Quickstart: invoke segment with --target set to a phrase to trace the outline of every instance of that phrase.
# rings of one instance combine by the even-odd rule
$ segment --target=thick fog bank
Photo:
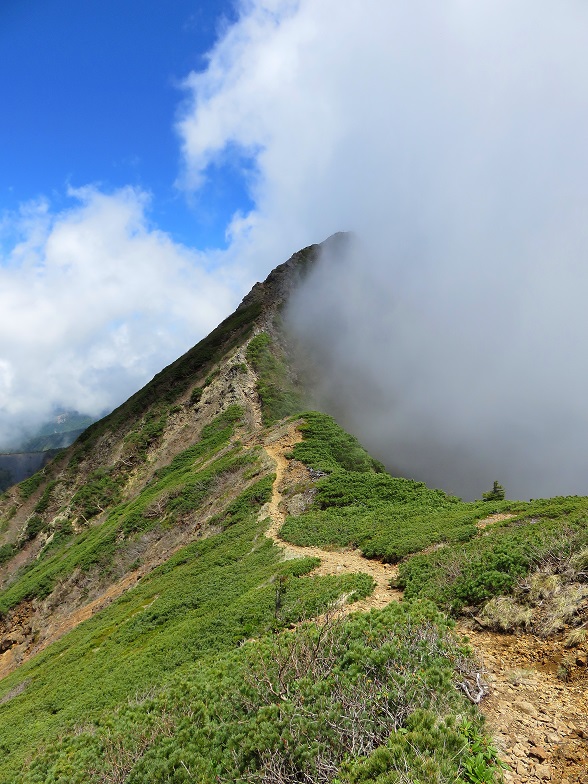
[[[480,498],[496,478],[506,487],[507,497],[524,499],[563,494],[588,494],[588,370],[582,341],[588,332],[588,311],[581,306],[588,275],[577,262],[580,253],[556,254],[551,265],[540,251],[535,260],[518,257],[520,248],[495,239],[467,264],[441,238],[437,249],[427,244],[401,245],[379,236],[370,242],[352,242],[348,253],[325,256],[294,295],[288,311],[288,324],[299,340],[300,350],[314,366],[316,404],[334,415],[394,472],[423,481],[469,499]]]

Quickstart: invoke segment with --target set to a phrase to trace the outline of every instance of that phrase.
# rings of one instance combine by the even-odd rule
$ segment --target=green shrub
[[[25,541],[30,541],[34,539],[38,534],[45,530],[45,522],[40,516],[36,515],[32,515],[27,521],[24,533],[24,537]]]
[[[301,430],[304,439],[294,447],[290,456],[305,463],[320,478],[316,485],[317,490],[311,510],[302,515],[288,518],[279,533],[287,540],[302,546],[323,546],[359,547],[365,556],[394,563],[407,555],[439,542],[464,542],[476,535],[476,521],[488,512],[479,505],[465,504],[439,490],[432,490],[423,483],[391,476],[360,445],[357,440],[341,429],[331,417],[314,412],[302,414]]]
[[[34,511],[39,514],[43,513],[48,509],[51,498],[53,491],[58,483],[54,480],[48,483],[45,488],[43,492],[39,501],[35,507]]]
[[[198,386],[192,390],[190,397],[190,404],[194,406],[198,404],[201,398],[204,391],[204,387]]]
[[[93,517],[105,511],[110,507],[117,503],[120,497],[120,479],[113,477],[111,469],[98,469],[89,476],[87,481],[74,495],[72,499],[72,507],[87,521]]]
[[[5,613],[25,598],[38,596],[40,592],[49,593],[58,580],[68,576],[76,569],[86,572],[97,569],[108,570],[112,568],[112,561],[117,550],[125,550],[127,537],[149,530],[169,511],[165,502],[161,515],[151,513],[151,505],[167,493],[170,501],[175,490],[189,487],[190,483],[207,482],[212,477],[249,466],[257,459],[256,452],[241,454],[237,449],[214,461],[214,455],[227,444],[243,414],[240,406],[231,406],[202,430],[200,441],[180,455],[133,499],[124,503],[120,502],[120,477],[114,476],[109,469],[101,469],[90,475],[88,483],[77,491],[72,500],[73,509],[88,519],[103,511],[107,512],[106,519],[98,526],[91,527],[71,538],[71,523],[64,523],[44,554],[44,558],[29,565],[20,578],[0,593],[0,614]],[[39,516],[35,516],[26,535],[35,536],[45,525]],[[195,471],[193,465],[197,458],[205,458],[211,461],[203,472]],[[190,498],[181,513],[189,512]],[[197,506],[197,501],[194,496],[191,501]]]
[[[148,449],[153,447],[161,438],[165,430],[167,422],[168,412],[164,411],[163,413],[156,408],[149,412],[145,417],[140,428],[130,433],[125,439],[128,451],[135,452],[137,456],[144,457]]]
[[[354,437],[344,431],[331,416],[317,412],[307,412],[302,415],[302,423],[299,428],[303,435],[303,441],[295,445],[290,457],[297,459],[315,470],[329,473],[333,471],[343,469],[347,471],[362,472],[381,472],[385,470],[382,465],[368,454]]]
[[[465,605],[479,606],[493,597],[507,595],[514,590],[520,579],[545,559],[554,559],[557,548],[565,548],[567,554],[561,564],[568,563],[570,551],[579,550],[588,542],[588,531],[586,527],[586,514],[588,510],[588,499],[561,498],[537,501],[527,504],[527,514],[486,530],[474,540],[428,553],[415,555],[399,565],[399,584],[405,591],[407,597],[429,597],[443,608],[457,611]]]
[[[447,781],[486,781],[497,768],[496,753],[481,732],[481,725],[470,706],[452,684],[455,677],[463,677],[468,657],[447,628],[445,620],[427,603],[388,606],[385,610],[316,626],[307,624],[292,632],[248,643],[239,649],[186,668],[150,696],[122,705],[117,712],[99,715],[90,726],[65,736],[59,744],[36,756],[22,779],[25,784],[40,781],[120,780],[128,784],[197,781],[203,784],[272,780],[278,773],[283,781],[399,782],[418,779],[431,782],[430,773],[440,774]]]
[[[302,404],[300,395],[288,377],[287,366],[279,355],[279,349],[275,346],[267,333],[260,333],[251,339],[247,347],[247,359],[257,374],[257,390],[261,401],[263,424],[268,425],[301,410]]]
[[[497,501],[504,500],[505,496],[505,491],[503,486],[499,484],[496,479],[493,484],[492,490],[483,494],[483,501]]]
[[[159,480],[174,473],[187,470],[200,458],[204,456],[209,457],[229,442],[234,433],[235,427],[243,418],[244,412],[241,406],[233,404],[202,429],[198,442],[174,457],[169,466],[159,470],[156,475]]]
[[[540,499],[530,503],[500,500],[467,503],[415,481],[391,476],[365,452],[354,438],[345,432],[328,416],[314,412],[301,414],[303,440],[294,447],[290,456],[309,466],[317,490],[312,506],[302,515],[288,517],[280,532],[284,539],[300,546],[359,547],[365,556],[397,563],[416,553],[400,565],[399,587],[404,588],[406,597],[427,597],[446,609],[458,610],[465,605],[480,605],[492,597],[510,593],[539,557],[559,558],[562,568],[571,568],[570,541],[576,550],[582,546],[580,539],[588,518],[588,499],[576,497]],[[476,523],[491,512],[508,512],[516,517],[479,530]],[[571,527],[579,534],[570,539],[566,531]]]
[[[0,565],[1,565],[10,560],[17,551],[17,548],[12,544],[5,544],[0,546]]]
[[[19,489],[21,497],[25,500],[27,499],[39,488],[46,478],[44,468],[19,484]]]

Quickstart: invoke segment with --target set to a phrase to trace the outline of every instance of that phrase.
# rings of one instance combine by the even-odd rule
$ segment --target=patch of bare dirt
[[[8,615],[7,622],[10,628],[10,635],[4,639],[5,650],[0,657],[0,679],[6,676],[20,664],[39,652],[87,619],[110,604],[136,583],[143,574],[138,570],[127,575],[116,583],[110,586],[98,597],[89,603],[70,612],[52,614],[43,619],[48,622],[42,628],[38,628],[38,609],[35,602],[24,602]]]
[[[501,753],[501,757],[509,766],[504,775],[507,784],[519,784],[554,781],[564,784],[588,784],[588,653],[582,648],[567,650],[559,640],[538,638],[532,635],[511,635],[461,629],[469,638],[472,645],[483,659],[490,688],[490,695],[480,703],[480,707],[487,719],[487,727]]]
[[[507,520],[516,517],[516,515],[511,513],[495,513],[483,519],[478,521],[476,525],[478,529],[483,529],[493,524],[498,522]]]
[[[374,579],[376,586],[372,594],[364,599],[350,605],[344,605],[342,612],[368,611],[373,608],[382,608],[392,601],[398,601],[403,596],[401,592],[390,587],[390,580],[397,575],[397,566],[366,559],[359,550],[328,550],[316,547],[302,547],[288,543],[281,539],[278,533],[284,522],[288,503],[284,496],[286,489],[308,483],[309,472],[304,465],[294,460],[289,460],[285,457],[302,438],[295,421],[265,441],[264,448],[275,464],[276,477],[273,487],[272,499],[260,513],[264,516],[270,516],[271,523],[266,535],[282,548],[286,558],[305,557],[318,557],[321,562],[312,573],[316,575],[337,575],[360,572],[368,574]]]

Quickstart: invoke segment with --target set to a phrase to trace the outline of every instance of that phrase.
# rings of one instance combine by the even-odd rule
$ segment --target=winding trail
[[[488,719],[487,725],[502,758],[510,767],[504,773],[505,784],[541,784],[555,780],[563,784],[588,784],[588,705],[587,701],[588,665],[576,667],[572,683],[559,681],[557,670],[563,656],[579,657],[582,653],[566,652],[561,641],[540,640],[532,635],[505,635],[484,631],[476,631],[459,624],[458,631],[468,636],[473,647],[482,658],[490,690],[489,696],[479,706]],[[308,471],[303,464],[285,457],[302,438],[296,422],[266,438],[264,449],[275,465],[276,476],[271,500],[261,512],[272,519],[266,535],[284,550],[284,558],[317,557],[321,562],[312,574],[333,575],[362,572],[372,576],[376,584],[375,592],[359,602],[342,605],[336,612],[343,614],[383,607],[402,598],[401,592],[389,587],[389,582],[397,573],[397,567],[364,558],[359,551],[333,550],[293,545],[281,539],[278,533],[284,522],[288,505],[292,503],[292,493],[286,495],[286,488],[308,485]],[[480,528],[508,515],[497,516],[481,521]]]
[[[311,574],[318,575],[339,575],[347,573],[362,573],[369,574],[375,582],[375,589],[371,595],[355,603],[345,605],[340,609],[343,614],[359,611],[367,611],[373,608],[381,608],[393,601],[399,601],[402,597],[402,592],[389,586],[390,580],[397,576],[397,566],[366,559],[359,550],[328,550],[316,547],[304,547],[291,544],[281,539],[278,533],[286,518],[283,489],[303,480],[309,481],[307,469],[298,461],[286,459],[285,455],[303,438],[297,428],[297,424],[293,423],[286,431],[274,440],[268,441],[264,444],[265,450],[275,464],[276,478],[273,485],[272,499],[262,511],[265,516],[269,516],[272,522],[265,534],[284,550],[285,558],[308,557],[318,557],[321,562]]]

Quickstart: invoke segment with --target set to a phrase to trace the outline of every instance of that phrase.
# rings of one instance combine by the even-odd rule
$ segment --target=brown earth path
[[[588,784],[588,679],[587,656],[583,650],[566,650],[561,640],[539,638],[531,634],[512,635],[467,629],[460,624],[459,630],[468,636],[471,644],[484,663],[485,677],[490,687],[488,697],[479,705],[487,720],[487,727],[503,759],[510,767],[504,774],[506,784],[535,784],[552,781],[562,784]],[[568,680],[562,680],[562,668],[566,661],[569,665]]]
[[[282,492],[284,488],[302,480],[309,480],[308,470],[298,461],[287,459],[285,455],[303,438],[295,423],[291,424],[273,440],[266,440],[264,447],[267,453],[274,462],[276,477],[273,486],[272,499],[261,513],[271,518],[271,524],[265,534],[283,549],[286,558],[305,557],[318,557],[321,562],[311,574],[318,575],[336,575],[359,572],[369,574],[375,582],[375,589],[371,595],[353,604],[347,604],[342,607],[343,614],[358,611],[367,611],[373,608],[382,608],[392,601],[398,601],[403,597],[401,592],[390,587],[390,580],[397,575],[397,566],[366,559],[358,550],[327,550],[316,547],[303,547],[287,543],[279,537],[279,531],[285,520],[285,500]]]

